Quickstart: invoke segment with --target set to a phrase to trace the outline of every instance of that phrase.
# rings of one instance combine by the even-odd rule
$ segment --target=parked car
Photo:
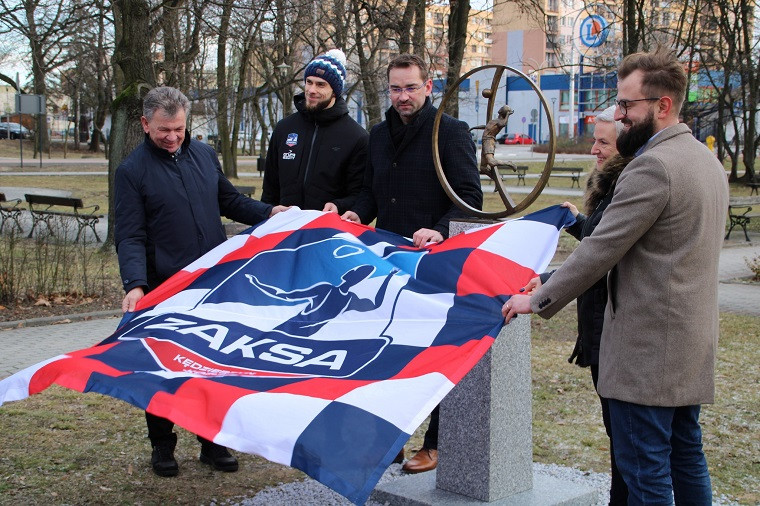
[[[0,125],[0,139],[17,139],[21,138],[24,139],[29,137],[30,132],[28,129],[17,123],[7,122],[2,122]]]
[[[503,134],[495,139],[497,143],[504,144],[532,144],[534,143],[533,139],[528,136],[518,133],[513,134]]]

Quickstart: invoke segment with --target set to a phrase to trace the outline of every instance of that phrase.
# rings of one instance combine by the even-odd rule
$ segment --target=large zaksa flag
[[[0,403],[25,398],[55,383],[82,392],[97,392],[119,398],[222,445],[297,468],[358,504],[365,502],[380,477],[410,436],[437,404],[486,352],[504,323],[499,309],[509,296],[546,268],[554,252],[561,228],[574,220],[567,210],[555,206],[519,219],[472,230],[421,250],[401,236],[344,221],[334,214],[295,210],[286,211],[234,237],[194,262],[142,299],[134,313],[127,314],[114,334],[96,346],[50,359],[0,381]]]

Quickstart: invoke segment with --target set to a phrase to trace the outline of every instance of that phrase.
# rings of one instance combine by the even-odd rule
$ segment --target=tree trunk
[[[468,19],[470,7],[469,0],[451,0],[450,5],[449,20],[448,47],[449,61],[447,69],[446,82],[444,93],[448,92],[449,88],[455,84],[459,77],[464,51],[466,44]],[[445,112],[454,117],[458,117],[458,94],[453,92]]]
[[[29,37],[32,60],[32,69],[34,94],[44,96],[47,100],[46,73],[44,66],[44,59],[42,42],[37,34],[37,24],[34,16],[36,3],[30,2],[25,2],[24,6],[29,32]],[[36,148],[40,150],[40,157],[49,147],[49,137],[47,127],[47,117],[45,109],[43,107],[43,114],[38,116],[35,131]]]
[[[237,172],[230,139],[230,132],[228,114],[228,97],[229,93],[227,80],[226,54],[231,12],[233,0],[225,0],[223,4],[217,43],[217,114],[218,136],[222,157],[222,163],[224,174],[229,178],[237,178]]]
[[[637,17],[638,9],[637,0],[624,0],[623,15],[623,56],[634,53],[638,51],[639,44],[638,15]]]
[[[367,51],[364,46],[365,38],[363,32],[362,13],[360,8],[357,5],[354,9],[354,13],[357,44],[357,53],[359,61],[360,73],[364,95],[363,95],[368,118],[368,130],[382,121],[382,113],[379,96],[380,94],[380,87],[378,84],[378,80],[372,77],[375,75],[371,60],[367,55]]]
[[[744,136],[743,159],[745,174],[742,179],[746,182],[755,181],[755,162],[757,155],[758,140],[757,131],[757,116],[760,99],[760,65],[754,45],[756,39],[753,30],[756,19],[753,15],[753,6],[749,0],[740,0],[741,10],[743,49],[738,56],[742,59],[740,63],[743,96],[744,124]]]
[[[252,37],[247,36],[243,43],[238,70],[238,80],[236,94],[232,113],[233,121],[233,126],[231,144],[233,152],[237,152],[237,144],[239,137],[239,128],[245,103],[245,90],[248,79],[249,60],[252,42]],[[233,158],[235,177],[237,177],[237,158],[235,155]]]
[[[123,86],[111,106],[112,116],[112,125],[109,143],[109,199],[108,232],[103,248],[111,248],[114,243],[114,218],[115,214],[114,183],[116,170],[122,161],[145,138],[140,122],[142,114],[142,98],[146,92],[157,84],[152,59],[150,25],[150,6],[146,0],[117,0],[113,2],[115,34],[116,44],[113,59],[117,85]]]
[[[415,6],[415,20],[412,38],[413,53],[424,58],[426,53],[425,38],[426,10],[426,4],[425,0],[414,0]],[[467,0],[469,7],[469,0]]]
[[[404,54],[410,53],[412,48],[411,41],[411,28],[416,6],[419,0],[408,0],[405,6],[403,14],[398,24],[397,32],[399,53]]]

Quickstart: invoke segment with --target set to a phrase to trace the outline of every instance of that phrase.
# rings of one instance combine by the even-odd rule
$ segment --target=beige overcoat
[[[686,125],[679,124],[662,130],[621,173],[611,202],[592,235],[585,238],[565,262],[531,299],[532,311],[548,319],[608,271],[608,299],[600,350],[598,392],[604,397],[651,406],[680,406],[714,402],[714,368],[718,336],[718,263],[725,227],[728,202],[728,187],[725,171],[714,155],[694,138]]]

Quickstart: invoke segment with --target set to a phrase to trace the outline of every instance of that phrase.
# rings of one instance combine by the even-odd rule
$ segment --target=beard
[[[624,157],[633,157],[639,149],[646,144],[655,133],[654,116],[654,112],[651,111],[644,121],[638,124],[632,124],[628,129],[621,132],[617,139],[616,144],[619,154]]]
[[[310,105],[307,100],[306,105],[306,111],[313,113],[326,109],[330,104],[332,100],[332,96],[324,100],[311,105]]]

